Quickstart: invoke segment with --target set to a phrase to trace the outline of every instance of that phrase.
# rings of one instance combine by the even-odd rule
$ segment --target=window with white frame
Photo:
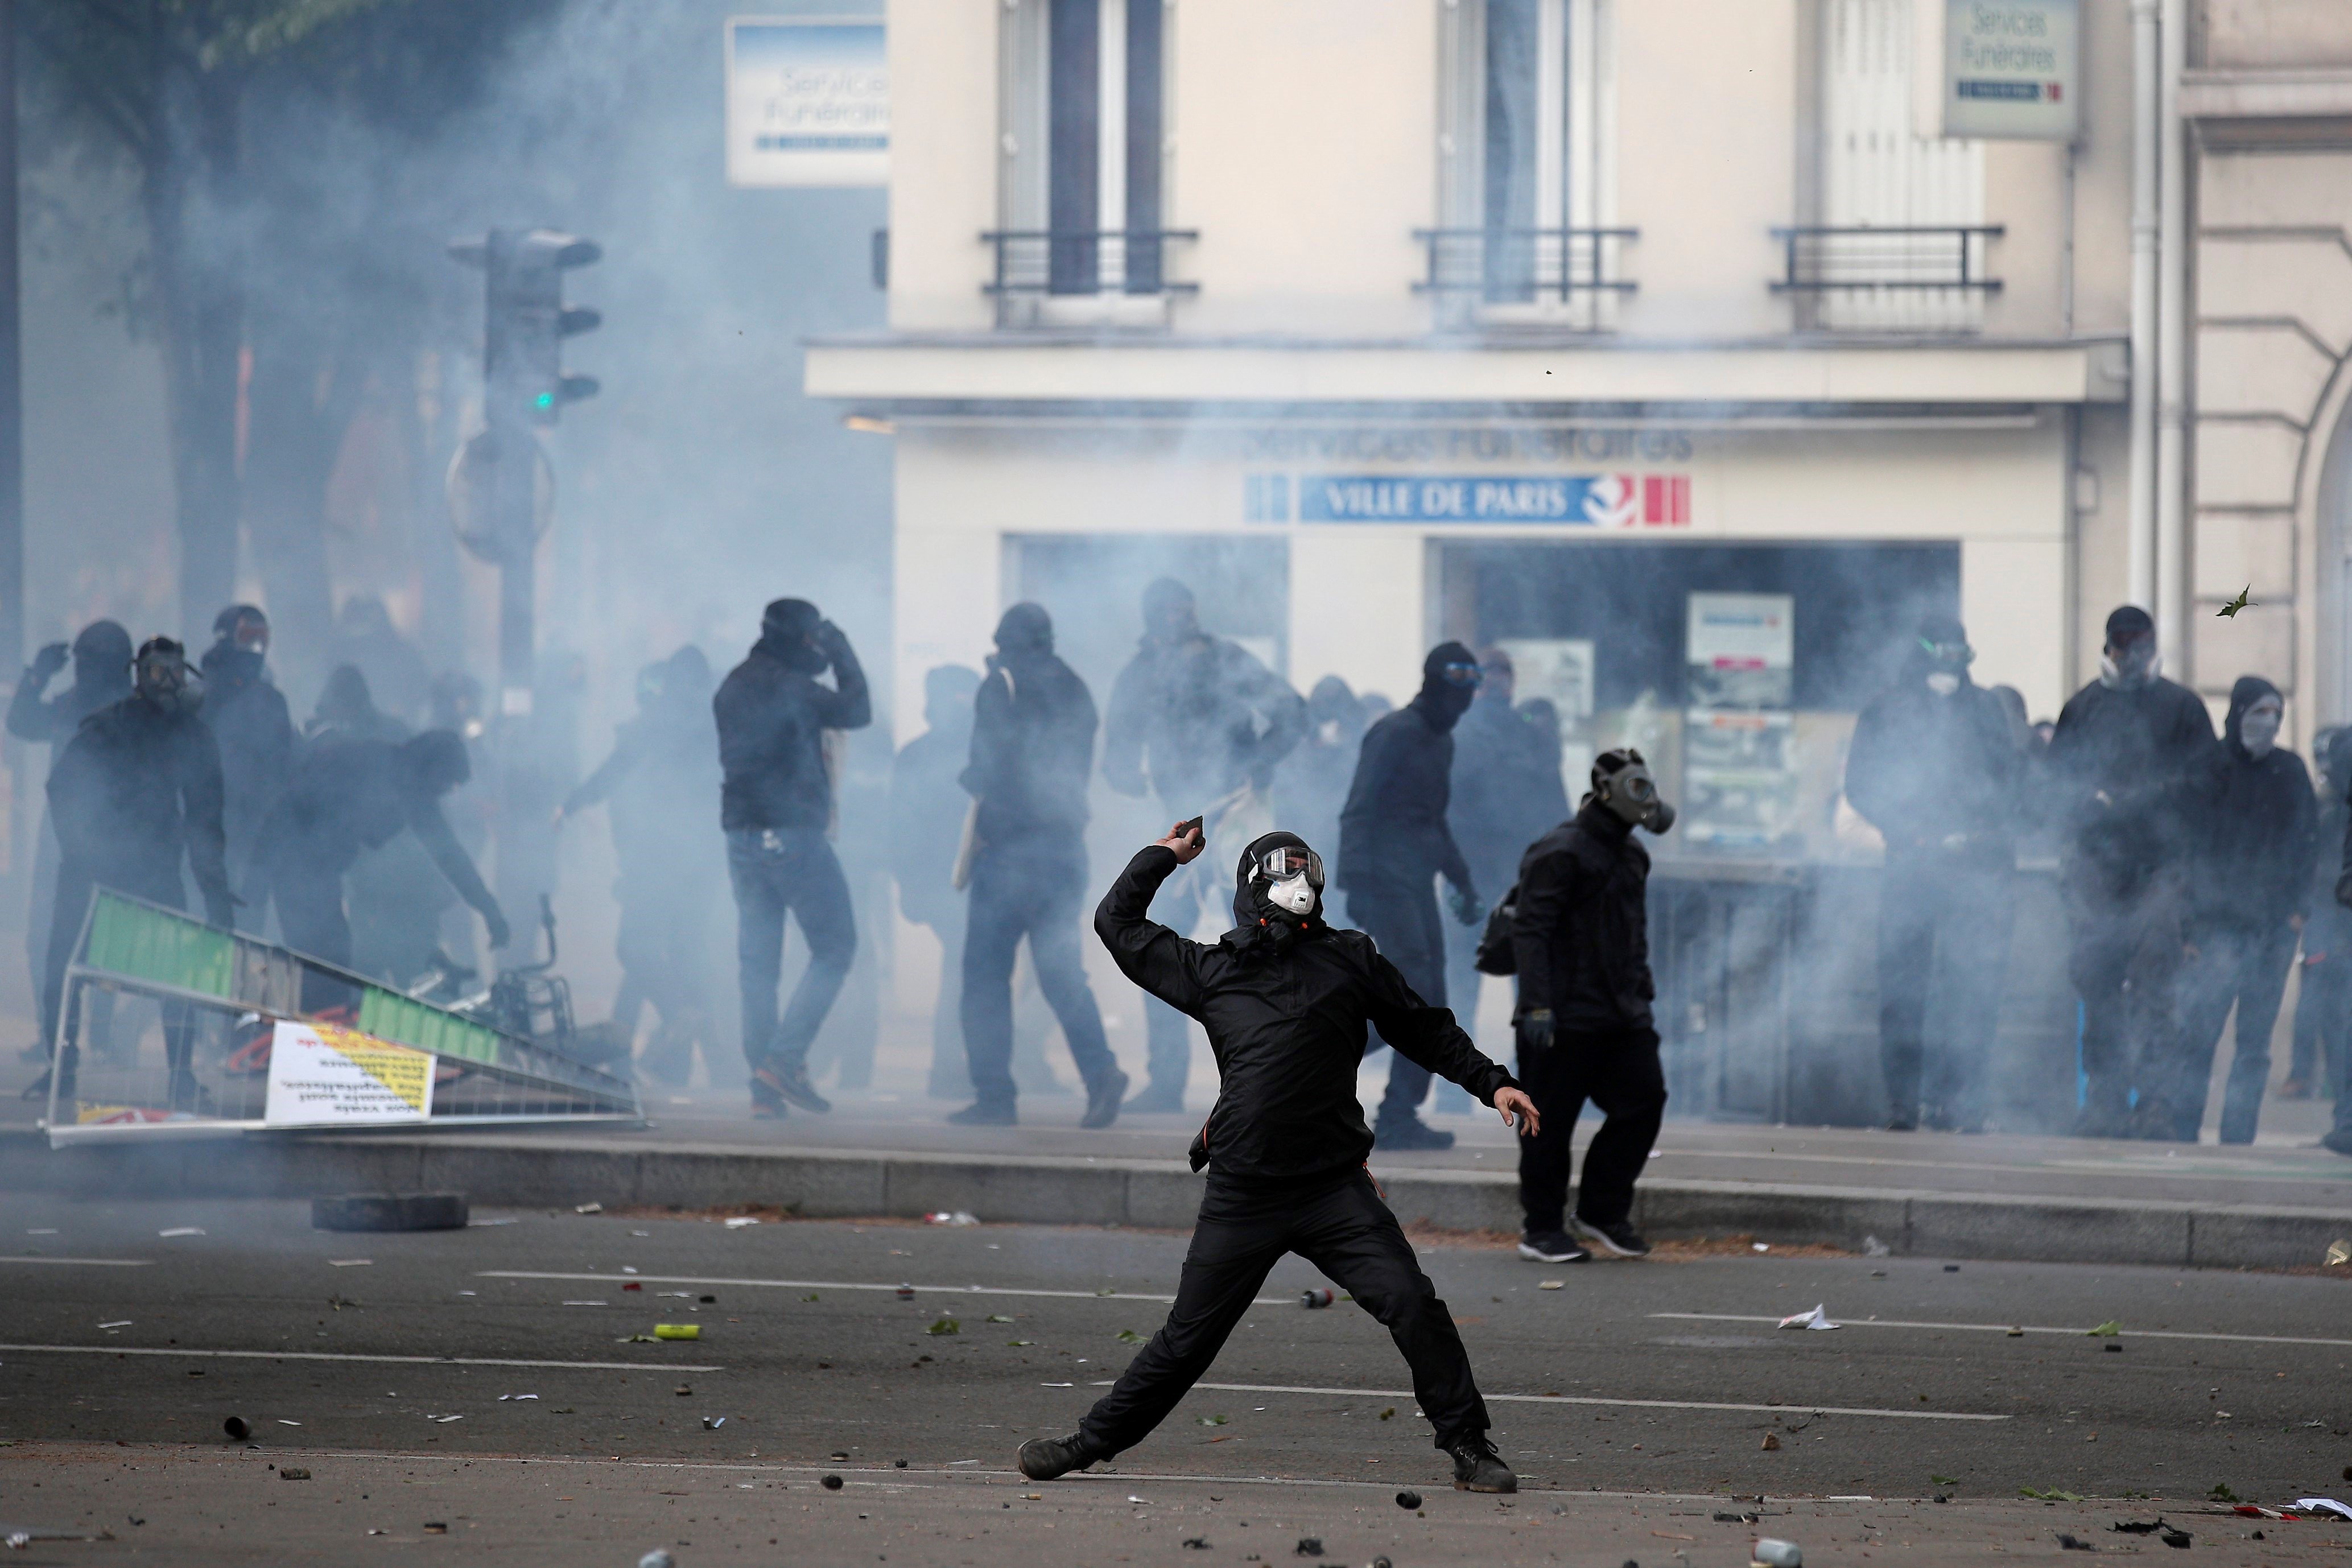
[[[1452,315],[1494,320],[1517,317],[1597,325],[1616,286],[1619,235],[1609,232],[1615,197],[1602,143],[1612,115],[1610,0],[1445,0],[1440,227],[1423,232],[1428,271],[1424,283]]]
[[[1008,320],[1085,319],[1089,312],[1067,309],[1073,301],[1152,299],[1168,291],[1163,215],[1167,0],[1003,0],[1006,16],[1003,93],[1001,230],[990,237],[997,249],[995,287]]]

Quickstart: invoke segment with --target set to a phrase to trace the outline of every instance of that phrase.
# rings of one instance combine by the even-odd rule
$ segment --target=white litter
[[[163,1238],[207,1236],[207,1232],[204,1228],[194,1226],[178,1226],[161,1230],[156,1234]]]
[[[603,1212],[603,1205],[599,1203],[593,1202],[586,1204],[575,1205],[574,1212],[581,1215],[592,1215]]]
[[[443,1415],[427,1415],[428,1421],[439,1424],[445,1424],[458,1421],[464,1418],[459,1413]]]
[[[561,1304],[567,1307],[603,1307],[608,1304],[603,1300],[566,1300]]]
[[[2294,1506],[2298,1510],[2332,1512],[2347,1520],[2352,1520],[2352,1506],[2333,1499],[2319,1497],[2297,1499]]]
[[[1075,1383],[1068,1382],[1041,1383],[1040,1386],[1054,1388],[1071,1388],[1076,1386]]]
[[[1828,1318],[1824,1305],[1818,1304],[1812,1310],[1780,1319],[1778,1327],[1784,1330],[1792,1329],[1813,1331],[1837,1330],[1842,1326]]]
[[[624,1266],[621,1271],[624,1275],[635,1275],[639,1272],[635,1267]]]
[[[283,1418],[278,1418],[278,1424],[291,1426],[299,1427],[303,1424],[299,1422]]]
[[[500,1402],[516,1401],[536,1401],[541,1397],[535,1394],[501,1394],[498,1397]]]
[[[133,1321],[123,1320],[101,1322],[98,1325],[100,1329],[109,1331],[130,1327],[133,1325]]]
[[[1769,1538],[1756,1540],[1751,1551],[1751,1560],[1757,1568],[1802,1568],[1802,1551],[1792,1542]]]
[[[369,1258],[349,1258],[347,1259],[328,1259],[330,1266],[340,1268],[372,1266],[373,1260]]]
[[[629,1233],[633,1237],[643,1238],[649,1237],[651,1232],[640,1230],[634,1230]]]
[[[761,1220],[754,1216],[731,1216],[725,1219],[724,1224],[727,1228],[738,1229],[759,1225]]]
[[[1892,1248],[1874,1235],[1865,1236],[1864,1247],[1865,1256],[1873,1258],[1882,1258],[1891,1256]]]
[[[1752,1250],[1758,1253],[1765,1253],[1769,1251],[1769,1244],[1759,1243],[1751,1243]]]
[[[980,1222],[976,1216],[968,1211],[939,1211],[927,1214],[926,1217],[928,1224],[960,1227],[977,1226]]]

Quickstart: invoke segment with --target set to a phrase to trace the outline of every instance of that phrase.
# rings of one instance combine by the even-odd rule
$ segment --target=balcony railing
[[[1054,231],[1053,230],[986,231],[980,237],[993,249],[993,276],[982,290],[998,300],[1000,322],[1010,319],[1013,301],[1102,300],[1122,297],[1149,300],[1198,292],[1198,283],[1168,279],[1166,262],[1170,244],[1198,240],[1198,230]]]
[[[1876,290],[1953,290],[1985,295],[2000,292],[2002,280],[1988,275],[1987,242],[2006,233],[2003,226],[1806,226],[1774,228],[1771,232],[1783,247],[1784,273],[1770,285],[1774,292],[1828,294]]]
[[[1618,273],[1620,246],[1639,238],[1638,228],[1465,228],[1415,229],[1414,237],[1424,248],[1425,273],[1414,290],[1444,299],[1466,299],[1494,305],[1529,304],[1550,300],[1565,304],[1573,298],[1631,293],[1639,286]]]

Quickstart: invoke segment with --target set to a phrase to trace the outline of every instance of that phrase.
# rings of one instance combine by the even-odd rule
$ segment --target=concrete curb
[[[751,1150],[717,1145],[627,1149],[555,1137],[310,1137],[50,1150],[40,1133],[0,1132],[0,1190],[70,1194],[307,1197],[366,1190],[463,1191],[476,1205],[566,1206],[586,1202],[690,1208],[769,1204],[811,1217],[912,1216],[938,1210],[966,1209],[993,1222],[1189,1227],[1197,1210],[1202,1181],[1179,1162],[839,1150]],[[1749,1233],[1780,1244],[1822,1243],[1859,1250],[1874,1236],[1898,1256],[2215,1268],[2317,1264],[2330,1241],[2352,1234],[2352,1215],[2322,1209],[1651,1179],[1638,1189],[1634,1224],[1649,1237],[1666,1238]],[[1402,1220],[1458,1230],[1517,1231],[1519,1219],[1514,1174],[1392,1168],[1374,1172]]]

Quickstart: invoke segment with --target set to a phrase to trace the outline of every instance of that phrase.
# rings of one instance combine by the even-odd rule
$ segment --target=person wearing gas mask
[[[808,1079],[807,1053],[846,977],[856,948],[850,893],[828,836],[834,801],[824,732],[863,728],[872,721],[866,677],[845,636],[808,601],[784,597],[766,605],[760,640],[720,685],[713,701],[722,773],[721,819],[739,921],[738,952],[744,1053],[751,1073],[752,1114],[759,1119],[782,1119],[789,1103],[817,1113],[831,1110]],[[811,958],[781,1020],[777,1012],[785,919],[798,919]],[[831,669],[830,687],[815,679]]]
[[[205,701],[202,684],[177,641],[157,637],[142,645],[133,661],[133,692],[86,718],[52,768],[46,787],[61,850],[41,999],[44,1038],[54,1038],[63,984],[95,889],[106,888],[176,910],[184,907],[183,863],[196,883],[209,924],[229,928],[234,906],[225,859],[222,770],[216,743],[197,713]],[[165,1041],[172,1108],[201,1111],[210,1100],[192,1071],[193,1024],[184,1006],[165,1008]],[[60,1066],[60,1098],[72,1097],[73,1058]]]
[[[1463,925],[1475,926],[1485,916],[1475,882],[1447,823],[1456,724],[1470,706],[1483,679],[1476,658],[1464,644],[1441,643],[1424,659],[1423,688],[1410,703],[1378,721],[1367,731],[1341,819],[1338,884],[1348,894],[1348,912],[1418,994],[1435,1006],[1446,1006],[1446,957],[1433,881],[1442,874],[1450,887],[1448,902]],[[1378,1146],[1387,1152],[1448,1149],[1454,1135],[1425,1125],[1418,1112],[1433,1081],[1429,1070],[1401,1051],[1395,1056],[1373,1129]]]
[[[646,1079],[672,1089],[684,1087],[691,1076],[698,1042],[709,1053],[718,1047],[705,1005],[709,920],[721,872],[724,840],[713,828],[704,805],[719,785],[710,700],[714,681],[701,649],[689,644],[639,672],[636,716],[617,726],[613,752],[567,797],[559,811],[562,820],[606,801],[618,874],[614,889],[621,910],[615,951],[624,973],[611,1017],[633,1039],[644,1003],[651,1001],[658,1025],[637,1059]]]
[[[6,713],[7,732],[20,741],[58,748],[70,740],[85,718],[131,694],[133,644],[126,629],[112,620],[99,620],[82,628],[69,646],[62,641],[44,646],[26,667]],[[26,935],[28,970],[37,995],[45,970],[59,854],[54,826],[45,805],[39,827]],[[70,659],[75,672],[71,686],[53,699],[45,696],[47,689]],[[51,1045],[45,1037],[23,1052],[26,1060],[47,1060]]]
[[[2154,623],[2146,611],[2126,605],[2108,617],[2101,676],[2069,700],[2061,713],[2044,759],[2049,809],[2061,839],[2061,875],[2074,935],[2069,972],[2083,1005],[2082,1065],[2086,1082],[2076,1135],[2170,1137],[2176,1112],[2164,1102],[2180,1056],[2177,985],[2184,957],[2183,927],[2192,819],[2216,776],[2217,743],[2205,705],[2194,693],[2161,676]]]
[[[266,666],[271,631],[266,616],[255,605],[238,604],[225,608],[214,621],[215,644],[203,656],[204,704],[201,714],[220,749],[225,791],[224,822],[232,882],[241,881],[253,854],[256,831],[286,784],[294,748],[295,732],[285,699],[269,680]],[[259,910],[247,917],[257,921]]]
[[[2184,979],[2180,1056],[2163,1100],[2172,1112],[2171,1136],[2193,1143],[2201,1127],[2214,1055],[2230,1013],[2235,1009],[2235,1050],[2224,1096],[2219,1136],[2225,1144],[2252,1142],[2269,1075],[2271,1037],[2305,921],[2308,873],[2317,830],[2316,796],[2302,759],[2277,744],[2284,701],[2274,685],[2258,677],[2240,677],[2232,689],[2211,799],[2195,817],[2186,934],[2190,955]]]
[[[1180,816],[1203,815],[1212,832],[1226,811],[1269,792],[1277,767],[1299,742],[1306,729],[1305,703],[1290,685],[1236,643],[1203,631],[1192,589],[1171,577],[1150,584],[1141,600],[1145,630],[1135,656],[1114,681],[1104,717],[1102,772],[1113,790],[1136,798],[1150,793]],[[1192,1037],[1181,1016],[1146,996],[1147,1084],[1124,1108],[1136,1112],[1181,1112],[1189,1075]],[[1170,885],[1162,912],[1173,927],[1189,932],[1201,918],[1202,893],[1189,874]]]
[[[1542,1262],[1577,1262],[1591,1256],[1577,1237],[1622,1257],[1644,1257],[1651,1248],[1630,1224],[1634,1185],[1657,1136],[1667,1097],[1652,1011],[1654,990],[1647,946],[1646,883],[1651,859],[1633,829],[1664,835],[1675,819],[1641,752],[1631,747],[1602,752],[1591,768],[1591,790],[1575,815],[1535,841],[1520,861],[1511,942],[1519,987],[1515,1018],[1519,1077],[1545,1111],[1544,1129],[1520,1145],[1521,1258]],[[1602,1111],[1605,1121],[1588,1148],[1575,1213],[1566,1213],[1573,1129],[1588,1099]]]
[[[1363,1165],[1374,1144],[1354,1091],[1368,1023],[1380,1028],[1396,1048],[1461,1085],[1528,1136],[1538,1131],[1538,1109],[1507,1071],[1480,1054],[1446,1009],[1425,1003],[1365,933],[1331,927],[1323,917],[1321,858],[1294,833],[1260,836],[1238,856],[1233,906],[1237,925],[1214,945],[1197,944],[1147,916],[1160,885],[1204,847],[1199,830],[1179,823],[1170,837],[1142,849],[1126,867],[1095,911],[1095,931],[1128,978],[1204,1026],[1222,1076],[1218,1100],[1191,1147],[1191,1163],[1209,1179],[1169,1318],[1069,1436],[1026,1441],[1017,1458],[1024,1475],[1044,1481],[1109,1458],[1144,1440],[1202,1375],[1284,1254],[1303,1256],[1388,1330],[1411,1367],[1417,1402],[1452,1462],[1457,1489],[1514,1492],[1517,1479],[1486,1436],[1489,1422],[1457,1328]]]
[[[1129,1080],[1109,1051],[1096,1000],[1085,974],[1077,931],[1087,867],[1084,839],[1097,715],[1085,682],[1055,654],[1052,621],[1043,606],[1024,602],[1006,609],[994,633],[995,651],[975,700],[970,762],[960,781],[975,801],[960,1009],[975,1103],[947,1119],[957,1125],[1011,1125],[1016,1123],[1012,979],[1018,945],[1025,935],[1040,989],[1053,1010],[1087,1094],[1081,1127],[1097,1130],[1115,1122]]]
[[[1881,1054],[1891,1131],[1983,1129],[1982,1079],[1994,1045],[2012,922],[2016,816],[2026,763],[2021,727],[1997,692],[1973,684],[1968,669],[1975,655],[1958,619],[1937,614],[1924,620],[1895,683],[1863,709],[1849,747],[1844,785],[1847,801],[1881,833],[1886,847],[1879,897],[1878,946]],[[1928,1054],[1927,1004],[1933,993],[1946,1010]]]
[[[460,736],[436,729],[397,742],[328,731],[305,747],[280,797],[259,831],[245,897],[257,917],[273,901],[287,947],[342,968],[352,963],[352,933],[344,901],[344,878],[364,851],[382,848],[404,828],[412,833],[451,887],[481,918],[490,948],[505,948],[511,934],[499,906],[442,814],[441,799],[470,777],[470,762]],[[340,989],[306,976],[305,1009],[315,1010],[341,1000]]]

